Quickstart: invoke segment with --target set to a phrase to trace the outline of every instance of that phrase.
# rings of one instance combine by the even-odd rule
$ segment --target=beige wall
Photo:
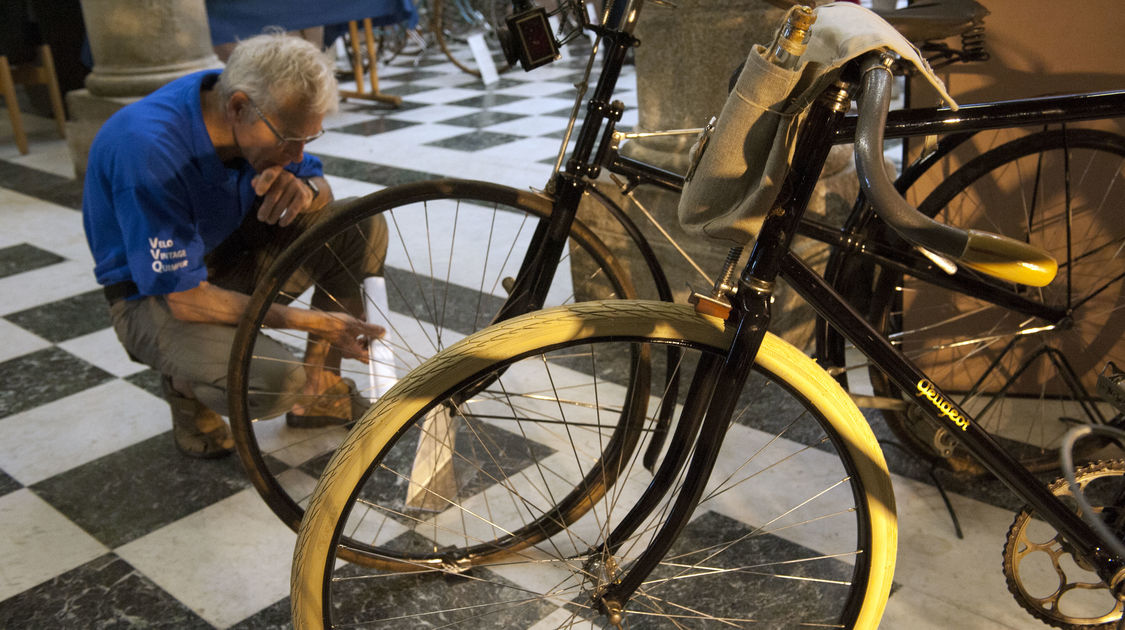
[[[941,72],[953,96],[962,104],[992,100],[1125,88],[1125,0],[979,0],[992,12],[986,19],[986,47],[992,58],[986,63],[953,65]],[[1063,195],[1061,183],[1048,187],[1034,197],[1028,184],[1036,165],[1029,160],[1020,168],[1007,169],[994,185],[974,189],[974,204],[966,204],[956,215],[943,218],[959,226],[1004,231],[1016,236],[1021,232],[1028,199],[1036,199],[1041,208],[1052,208],[1052,200]],[[952,313],[971,313],[979,304],[963,297],[945,294],[909,279],[905,295],[907,327],[923,327]],[[974,138],[975,145],[953,154],[953,159],[939,166],[907,196],[917,204],[933,186],[938,184],[961,162],[1017,136],[1040,128],[981,133]],[[945,386],[955,389],[967,386],[984,365],[952,375],[935,378]],[[1032,240],[1056,253],[1065,251],[1065,240],[1051,240],[1065,233],[1041,231]],[[931,91],[920,87],[912,93],[913,105],[936,105]],[[1121,120],[1081,126],[1096,126],[1125,133],[1125,124]],[[1111,172],[1104,178],[1091,175],[1085,166],[1081,177],[1074,182],[1110,180]],[[1077,188],[1073,194],[1080,219],[1086,198]],[[1097,233],[1112,226],[1093,225],[1078,233]],[[1071,348],[1071,358],[1080,363],[1083,350]],[[1101,358],[1096,353],[1088,355],[1092,365]],[[1090,205],[1105,203],[1105,198],[1090,199]],[[992,358],[983,354],[974,360],[986,362]],[[1059,168],[1044,167],[1044,171],[1061,172]],[[1036,390],[1038,382],[1025,387]],[[1099,165],[1111,169],[1120,165]]]
[[[991,13],[986,19],[986,47],[993,57],[986,63],[953,65],[942,73],[952,94],[962,102],[1120,88],[1125,87],[1125,3],[1121,0],[980,0]]]

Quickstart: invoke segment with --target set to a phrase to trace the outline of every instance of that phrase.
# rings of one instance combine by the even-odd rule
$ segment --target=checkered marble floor
[[[31,154],[19,156],[7,127],[0,127],[0,403],[0,628],[288,628],[288,577],[294,534],[276,520],[249,484],[235,458],[206,462],[183,459],[173,448],[168,415],[154,372],[129,361],[116,341],[94,277],[80,222],[81,183],[74,180],[64,143],[55,137],[48,120],[26,115],[32,131]],[[441,176],[476,178],[519,187],[544,185],[572,104],[572,86],[582,65],[577,59],[525,73],[509,73],[487,88],[433,54],[416,65],[407,57],[381,70],[382,90],[405,98],[400,108],[349,100],[326,124],[327,134],[310,148],[322,158],[337,196],[358,195],[405,182]],[[958,541],[938,493],[917,464],[890,449],[902,529],[896,585],[883,626],[889,628],[1025,628],[1038,625],[1008,595],[1000,569],[1003,539],[1017,505],[1006,491],[986,482],[968,486],[945,480],[966,535]],[[622,126],[635,124],[635,80],[629,67],[617,95],[630,109]]]

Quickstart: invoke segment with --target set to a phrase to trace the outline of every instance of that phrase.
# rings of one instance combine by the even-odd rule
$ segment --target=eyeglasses
[[[277,130],[251,98],[247,94],[247,99],[254,111],[261,121],[265,123],[268,128],[277,139],[277,146],[282,146],[288,143],[295,143],[306,144],[320,137],[326,132],[322,129],[313,135],[305,137],[288,137],[284,136]]]

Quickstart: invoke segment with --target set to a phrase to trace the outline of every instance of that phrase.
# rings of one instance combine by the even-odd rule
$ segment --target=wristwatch
[[[299,178],[311,191],[313,194],[314,201],[318,196],[320,192],[319,188],[310,178],[304,177],[303,178]]]

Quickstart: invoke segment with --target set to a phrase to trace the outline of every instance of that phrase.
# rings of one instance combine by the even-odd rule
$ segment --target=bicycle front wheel
[[[443,351],[406,378],[368,412],[330,462],[317,487],[299,535],[294,564],[292,604],[296,627],[417,627],[512,628],[602,627],[596,597],[630,567],[656,532],[683,479],[675,478],[662,496],[626,518],[653,478],[638,462],[661,404],[676,405],[675,396],[639,394],[636,356],[667,357],[658,347],[674,344],[683,350],[669,370],[689,377],[701,358],[721,356],[731,339],[722,322],[681,305],[628,300],[584,303],[532,313],[489,328]],[[894,501],[884,460],[870,429],[843,390],[805,355],[771,335],[765,339],[707,489],[672,550],[625,607],[627,627],[782,626],[876,627],[891,586],[896,539]],[[410,565],[415,571],[394,573],[338,562],[342,538],[368,541],[357,550]],[[641,412],[642,443],[629,454],[612,448],[624,410]],[[446,450],[447,469],[437,470],[433,465],[434,441]],[[410,496],[428,496],[427,510],[409,507]]]
[[[1059,275],[1048,287],[1020,289],[1025,298],[1063,310],[1065,319],[1052,323],[998,306],[986,298],[957,293],[885,271],[874,287],[873,320],[937,383],[958,397],[958,402],[1031,470],[1057,468],[1057,451],[1062,435],[1075,423],[1102,423],[1114,420],[1115,410],[1096,396],[1096,377],[1109,361],[1125,366],[1125,193],[1125,137],[1090,129],[1062,129],[1035,133],[998,146],[969,161],[934,189],[918,208],[953,225],[1001,233],[1047,249],[1060,263]],[[944,434],[904,412],[884,412],[890,427],[919,453],[942,453],[941,462],[957,471],[982,474],[983,470]],[[878,394],[897,395],[882,374],[872,369],[872,382]]]
[[[355,200],[310,230],[278,257],[253,295],[235,340],[230,367],[230,418],[238,452],[253,484],[280,519],[296,531],[311,491],[327,459],[348,432],[345,426],[308,427],[288,416],[293,400],[284,380],[269,375],[304,371],[306,386],[316,377],[315,366],[333,365],[330,379],[349,378],[357,385],[351,394],[338,387],[317,395],[302,393],[300,400],[305,408],[330,408],[348,415],[355,399],[364,407],[391,387],[396,380],[442,348],[489,324],[503,304],[539,221],[551,215],[552,201],[546,197],[493,184],[460,180],[444,180],[393,187]],[[576,221],[545,300],[549,306],[581,299],[634,297],[631,281],[599,239]],[[370,364],[339,359],[339,352],[324,341],[296,331],[266,328],[266,318],[276,303],[323,311],[348,311],[384,326],[388,335],[372,345]],[[378,254],[384,240],[371,235],[380,231],[377,221],[385,225],[386,254],[379,278],[363,280],[364,270],[346,262],[342,240]],[[570,265],[571,250],[583,252],[581,265]],[[357,296],[345,297],[344,290],[364,286]]]

